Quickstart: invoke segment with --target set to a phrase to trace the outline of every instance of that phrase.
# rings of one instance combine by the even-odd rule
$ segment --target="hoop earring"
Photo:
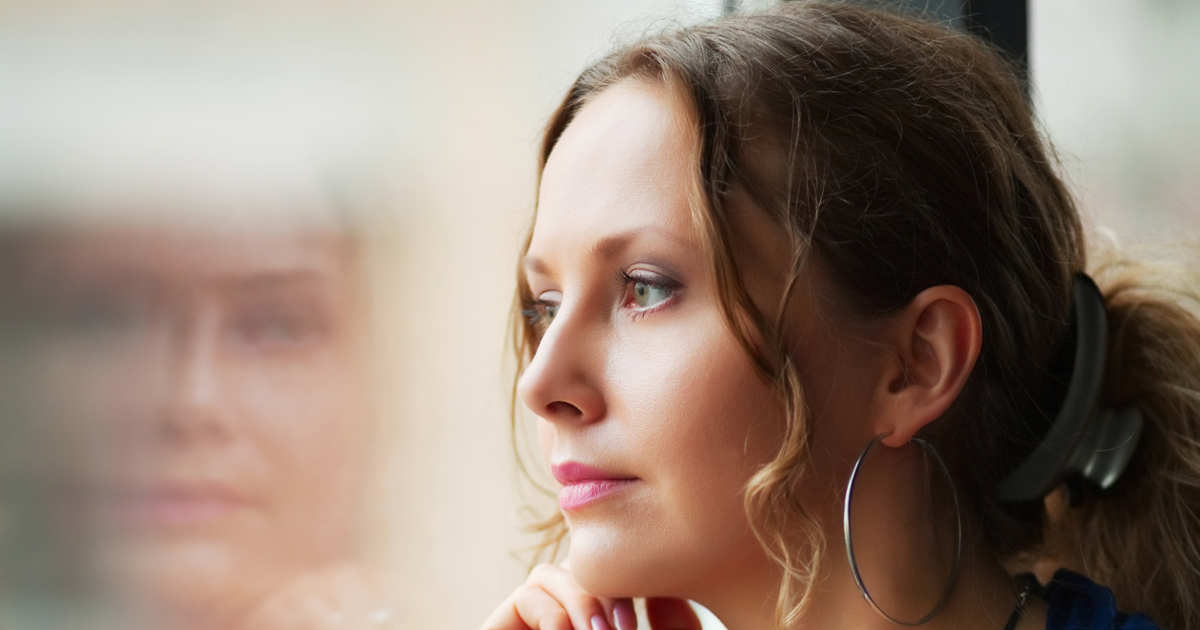
[[[934,447],[926,440],[915,437],[911,440],[922,447],[933,459],[943,471],[951,490],[956,520],[956,532],[955,553],[950,575],[950,581],[932,610],[925,615],[914,621],[901,620],[884,611],[871,595],[865,584],[858,566],[852,541],[851,505],[857,477],[868,454],[874,446],[887,435],[881,434],[873,438],[862,451],[855,462],[848,481],[845,495],[843,515],[843,527],[844,541],[851,571],[858,589],[867,601],[876,612],[893,623],[906,626],[916,626],[924,624],[934,617],[947,604],[957,579],[962,551],[963,537],[963,527],[960,507],[955,486],[948,468]]]

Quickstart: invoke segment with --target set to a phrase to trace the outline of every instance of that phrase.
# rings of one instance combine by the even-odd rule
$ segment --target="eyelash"
[[[531,299],[522,300],[522,308],[521,313],[529,326],[534,328],[539,334],[548,326],[550,317],[545,312],[548,305],[544,302]]]
[[[632,320],[636,321],[673,303],[676,299],[682,287],[679,283],[659,274],[647,274],[638,275],[622,270],[616,274],[616,281],[621,294],[621,305]],[[557,308],[561,305],[533,298],[523,300],[521,312],[527,323],[540,334],[547,328],[555,315],[547,311]],[[670,294],[655,305],[644,307],[630,306],[632,299],[631,291],[634,284],[642,284],[654,289],[667,292]]]
[[[667,307],[675,301],[679,292],[682,287],[679,283],[659,274],[635,275],[623,270],[617,275],[622,293],[622,306],[627,307],[630,318],[636,321],[650,314]],[[666,291],[670,294],[660,302],[652,306],[644,307],[630,307],[632,286],[637,283],[643,284],[652,288]]]

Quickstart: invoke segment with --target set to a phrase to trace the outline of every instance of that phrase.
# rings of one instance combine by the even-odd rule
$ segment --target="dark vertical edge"
[[[963,0],[964,23],[969,31],[990,41],[1002,50],[1017,66],[1027,99],[1030,87],[1029,66],[1029,31],[1028,0]]]

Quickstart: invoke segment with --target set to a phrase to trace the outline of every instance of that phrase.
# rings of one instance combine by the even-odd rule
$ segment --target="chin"
[[[170,621],[206,619],[216,622],[238,614],[261,598],[272,582],[265,571],[251,565],[247,552],[240,553],[216,541],[144,541],[112,545],[101,554],[99,565],[100,575],[115,591],[114,595],[133,608]]]
[[[571,531],[566,566],[580,586],[595,596],[612,598],[677,595],[671,578],[681,575],[680,567],[687,564],[682,557],[667,552],[664,544],[653,537],[625,531],[617,531],[601,526],[574,526]]]

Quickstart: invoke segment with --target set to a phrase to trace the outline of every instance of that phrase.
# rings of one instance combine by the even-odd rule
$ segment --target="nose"
[[[202,311],[186,314],[174,323],[171,333],[171,365],[168,398],[160,419],[160,433],[173,439],[185,441],[207,438],[223,438],[228,436],[228,402],[224,391],[219,342],[220,332],[216,314]]]
[[[551,324],[538,344],[536,352],[518,380],[517,391],[522,402],[536,415],[553,423],[587,424],[603,418],[606,413],[605,400],[599,383],[603,369],[602,332],[564,308]]]

